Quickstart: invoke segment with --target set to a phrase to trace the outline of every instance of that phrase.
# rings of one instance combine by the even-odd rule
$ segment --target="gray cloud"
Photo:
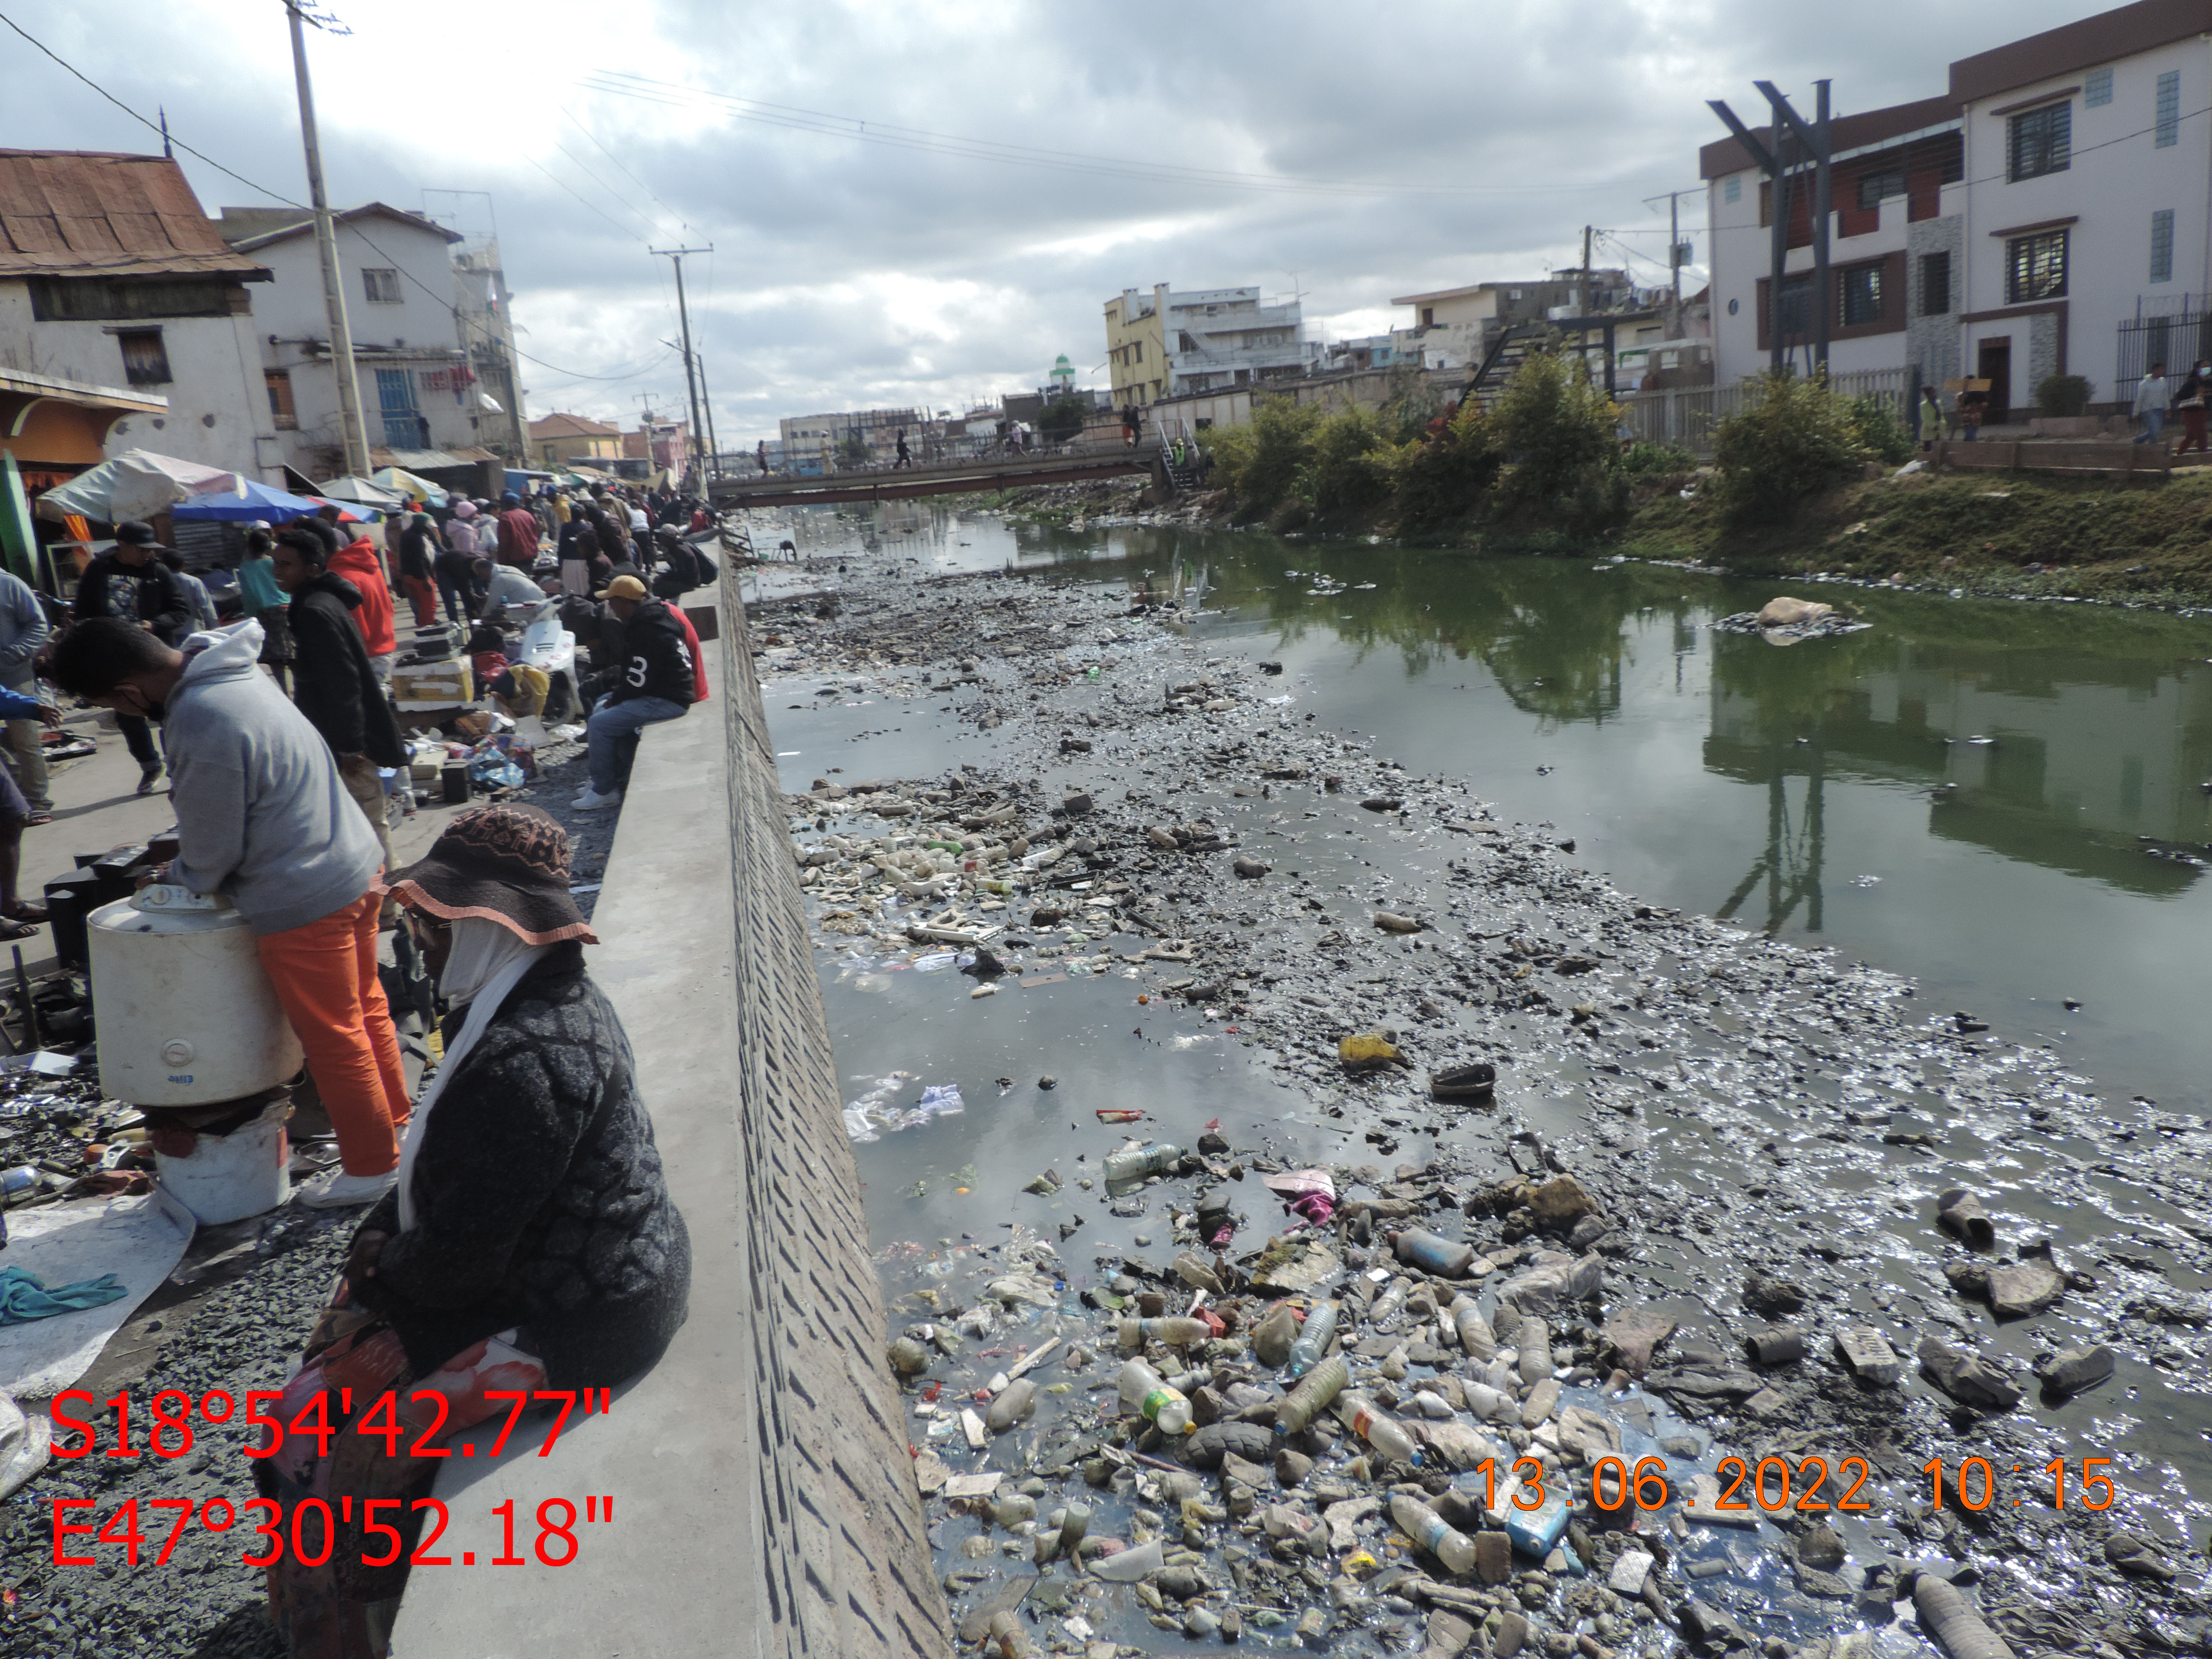
[[[2003,12],[1875,0],[1853,10],[1614,0],[1574,10],[1517,3],[1376,12],[1308,1],[1237,9],[1133,0],[1111,7],[841,4],[771,7],[678,0],[641,15],[655,36],[611,38],[598,8],[540,9],[529,41],[514,38],[512,10],[340,3],[356,33],[313,45],[332,192],[420,208],[426,186],[490,190],[527,352],[532,408],[634,416],[635,392],[681,402],[667,264],[645,252],[681,235],[716,252],[686,263],[694,322],[725,444],[771,430],[777,416],[871,404],[952,406],[969,396],[1037,382],[1060,351],[1086,373],[1103,353],[1100,306],[1124,287],[1258,283],[1273,294],[1304,289],[1309,319],[1374,317],[1394,295],[1574,263],[1583,222],[1619,231],[1657,280],[1666,222],[1644,198],[1696,185],[1696,148],[1718,134],[1705,97],[1753,104],[1751,79],[1771,76],[1809,103],[1812,76],[1831,76],[1842,111],[1939,93],[1948,59],[2094,12],[2083,5],[2026,0]],[[282,18],[214,0],[183,9],[18,0],[9,15],[135,108],[165,105],[178,137],[275,192],[305,197]],[[1056,168],[988,161],[736,118],[708,99],[670,105],[582,85],[608,70],[866,120],[879,138],[893,125],[1100,158]],[[0,107],[0,145],[145,151],[157,139],[9,36],[12,94]],[[1229,188],[1121,173],[1165,165],[1395,187],[1376,195]],[[185,165],[209,209],[255,198],[190,157]],[[594,374],[652,364],[619,384],[573,378]],[[1685,223],[1700,230],[1702,197],[1689,198]]]

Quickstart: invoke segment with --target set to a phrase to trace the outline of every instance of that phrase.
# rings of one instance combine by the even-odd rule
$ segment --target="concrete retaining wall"
[[[526,1565],[416,1569],[392,1634],[393,1659],[657,1659],[724,1652],[786,1659],[950,1659],[953,1639],[930,1556],[897,1395],[884,1359],[884,1320],[769,743],[733,575],[721,593],[721,643],[707,647],[713,701],[645,734],[593,921],[604,942],[588,958],[625,1024],[673,1194],[693,1237],[694,1276],[690,1319],[659,1367],[616,1395],[610,1413],[572,1419],[550,1458],[534,1455],[544,1430],[518,1431],[496,1463],[488,1456],[496,1422],[470,1435],[477,1453],[448,1461],[436,1486],[451,1515],[441,1547],[454,1554],[501,1538],[495,1507],[512,1498]],[[531,1518],[543,1500],[616,1498],[615,1522],[580,1525],[574,1565],[549,1569],[532,1559]]]

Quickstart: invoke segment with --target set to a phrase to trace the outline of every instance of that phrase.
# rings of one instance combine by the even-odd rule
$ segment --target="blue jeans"
[[[2136,441],[2140,443],[2157,443],[2160,439],[2166,416],[2166,410],[2147,407],[2142,415],[2145,430]]]
[[[614,703],[603,701],[586,722],[589,772],[592,788],[601,795],[612,795],[625,788],[642,731],[645,726],[681,717],[686,711],[685,706],[664,698],[644,696]]]

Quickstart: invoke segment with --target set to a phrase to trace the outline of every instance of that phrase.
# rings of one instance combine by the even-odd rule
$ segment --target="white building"
[[[1946,95],[1833,120],[1831,370],[1905,369],[1936,385],[1966,374],[1990,380],[1991,422],[2032,411],[2039,384],[2055,374],[2086,377],[2094,402],[2125,405],[2147,360],[2163,357],[2178,368],[2198,354],[2212,273],[2212,0],[2145,0],[1952,63]],[[1708,182],[1717,378],[1727,384],[1769,365],[1771,193],[1748,154],[1733,137],[1704,147],[1700,172]],[[1785,286],[1779,308],[1784,342],[1802,365],[1812,337],[1810,173],[1793,179]]]
[[[1430,369],[1480,367],[1491,343],[1504,328],[1542,319],[1564,309],[1570,315],[1586,309],[1593,314],[1615,311],[1632,302],[1635,293],[1626,270],[1598,267],[1585,274],[1578,270],[1554,273],[1551,277],[1516,282],[1492,282],[1395,298],[1389,303],[1413,308],[1412,323],[1390,331],[1395,356]]]
[[[373,461],[422,468],[426,453],[455,454],[510,434],[508,412],[489,405],[462,342],[450,246],[463,238],[433,222],[377,202],[333,216],[356,367]],[[268,406],[283,438],[283,462],[308,478],[328,477],[343,471],[342,427],[319,260],[312,217],[296,210],[224,208],[219,227],[232,248],[268,267],[275,277],[255,311]]]
[[[259,378],[258,296],[264,301],[270,273],[262,259],[228,248],[174,161],[161,156],[56,151],[0,150],[0,368],[94,387],[126,388],[167,402],[166,410],[125,412],[104,434],[110,450],[138,447],[276,482],[281,453]]]
[[[1302,307],[1297,301],[1267,306],[1257,287],[1176,291],[1163,283],[1147,295],[1132,289],[1104,304],[1108,353],[1115,403],[1146,404],[1165,398],[1249,386],[1268,380],[1304,376],[1321,358],[1322,347],[1302,337]]]

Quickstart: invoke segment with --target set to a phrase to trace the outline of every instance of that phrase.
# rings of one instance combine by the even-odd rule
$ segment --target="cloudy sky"
[[[1603,231],[1598,261],[1663,279],[1667,191],[1697,189],[1696,147],[1719,134],[1706,97],[1753,108],[1753,78],[1774,78],[1809,109],[1812,77],[1830,76],[1839,113],[1941,93],[1948,59],[2101,10],[2076,0],[2019,0],[2002,9],[1948,0],[1868,0],[1847,10],[1723,0],[1588,0],[1577,8],[1509,0],[1376,8],[1272,0],[1236,6],[1139,0],[1107,4],[731,0],[316,0],[350,33],[310,36],[326,167],[339,205],[375,198],[483,229],[495,213],[528,366],[528,407],[634,419],[641,392],[676,407],[684,390],[668,265],[647,246],[714,246],[686,265],[693,323],[725,447],[774,431],[777,416],[874,406],[946,407],[1039,382],[1063,351],[1084,383],[1104,384],[1102,304],[1125,287],[1260,285],[1270,298],[1302,293],[1311,332],[1334,339],[1409,320],[1391,296],[1575,264],[1585,222]],[[0,11],[133,112],[166,110],[173,134],[218,164],[179,155],[206,208],[305,199],[287,31],[277,0],[0,0]],[[143,151],[159,143],[131,114],[0,28],[0,147]],[[1682,204],[1702,259],[1703,194]]]

